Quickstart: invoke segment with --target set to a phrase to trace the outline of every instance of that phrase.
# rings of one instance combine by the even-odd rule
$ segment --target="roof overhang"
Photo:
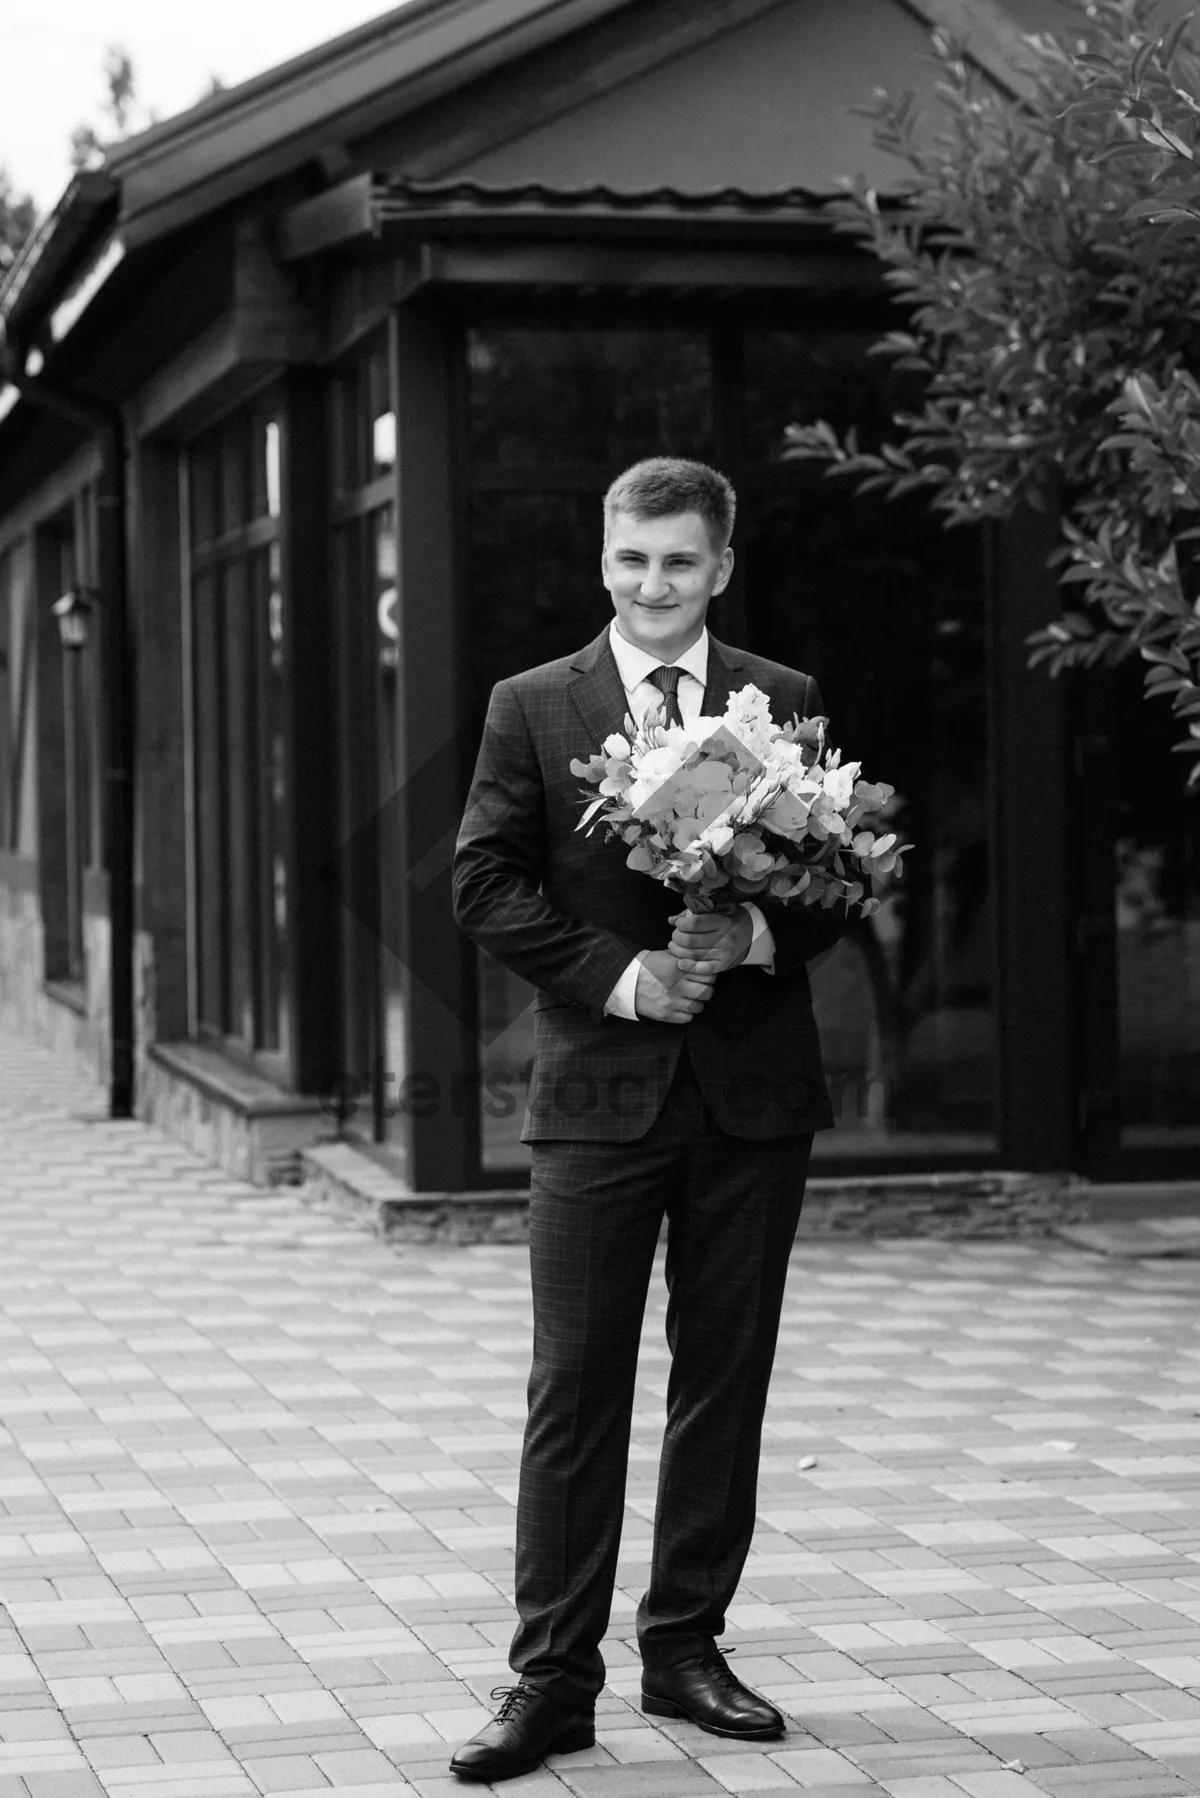
[[[306,184],[308,166],[332,179],[347,141],[403,117],[530,53],[636,4],[638,0],[410,0],[381,17],[209,100],[114,148],[103,171],[81,171],[21,253],[0,289],[0,348],[55,340],[102,310],[138,275],[141,248],[287,175]],[[279,231],[284,256],[293,259],[386,236],[408,242],[522,233],[528,242],[554,235],[699,241],[791,242],[829,230],[818,218],[820,200],[809,194],[621,195],[598,189],[562,196],[538,189],[487,193],[461,185],[421,191],[417,183],[363,175],[289,208]],[[922,22],[948,30],[987,74],[1014,94],[1022,91],[1021,63],[1027,53],[1020,27],[996,0],[901,0]]]
[[[64,293],[102,241],[111,235],[118,204],[117,186],[107,170],[77,172],[59,202],[29,237],[0,288],[0,338],[17,339],[39,322],[47,310],[60,302]]]
[[[119,144],[110,154],[109,169],[121,188],[121,227],[130,246],[173,230],[197,217],[312,162],[334,171],[347,142],[398,121],[485,75],[635,4],[637,0],[409,0],[407,4]],[[1021,27],[995,0],[900,0],[923,23],[949,31],[978,66],[1007,91],[1020,94],[1027,84],[1021,69],[1028,55]]]
[[[361,175],[286,209],[276,221],[276,251],[288,263],[329,251],[437,240],[486,237],[531,240],[597,238],[647,239],[690,242],[765,239],[792,245],[805,238],[828,240],[830,228],[823,197],[798,188],[769,193],[747,193],[732,188],[713,193],[684,193],[667,187],[633,194],[599,186],[560,191],[536,184],[501,189],[470,182],[424,183],[387,175]]]
[[[409,0],[408,4],[132,138],[112,151],[109,165],[122,190],[122,226],[130,244],[156,237],[312,161],[335,159],[341,142],[404,116],[500,66],[630,4],[632,0]]]

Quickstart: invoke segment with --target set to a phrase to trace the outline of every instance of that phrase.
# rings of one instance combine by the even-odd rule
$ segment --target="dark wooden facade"
[[[947,9],[857,0],[854,40],[800,0],[727,0],[721,5],[422,1],[148,134],[71,192],[0,298],[10,382],[0,397],[0,885],[10,924],[0,962],[6,1004],[119,1076],[121,974],[113,726],[124,694],[136,704],[131,1024],[139,1111],[166,1077],[219,1095],[226,1072],[248,1109],[293,1121],[297,1141],[340,1133],[424,1192],[519,1183],[529,995],[456,932],[447,889],[453,837],[491,682],[594,635],[609,606],[598,579],[600,494],[622,465],[652,451],[703,455],[729,471],[739,491],[738,572],[713,621],[717,633],[817,673],[846,749],[899,788],[915,852],[907,891],[815,973],[839,1128],[821,1143],[822,1160],[845,1170],[1008,1168],[1163,1178],[1195,1167],[1200,989],[1200,868],[1183,814],[1139,816],[1128,758],[1112,753],[1132,713],[1125,688],[1049,682],[1025,668],[1025,636],[1059,604],[1045,561],[1052,522],[1023,517],[987,534],[942,533],[914,506],[880,507],[813,478],[781,455],[787,422],[823,416],[878,434],[894,399],[865,350],[889,317],[876,269],[827,230],[820,201],[841,169],[887,178],[847,108],[876,84],[919,84],[924,26]],[[963,2],[981,65],[1012,84],[1016,29],[1003,8]],[[93,645],[79,657],[59,650],[50,604],[75,581],[98,594]],[[113,440],[125,482],[123,529],[96,524]],[[129,624],[113,636],[119,581]]]

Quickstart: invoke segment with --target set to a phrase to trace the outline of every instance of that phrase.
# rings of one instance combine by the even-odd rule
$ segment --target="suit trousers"
[[[524,1682],[575,1707],[589,1710],[606,1677],[600,1644],[608,1625],[620,1542],[637,1359],[646,1299],[664,1213],[668,1221],[666,1330],[671,1359],[649,1583],[637,1615],[638,1640],[646,1665],[669,1665],[708,1651],[723,1630],[754,1530],[761,1432],[791,1248],[799,1220],[812,1135],[748,1142],[718,1128],[706,1106],[685,1050],[661,1111],[646,1136],[632,1142],[552,1141],[533,1142],[530,1223],[534,1340],[518,1498],[516,1561],[517,1627],[509,1662]]]

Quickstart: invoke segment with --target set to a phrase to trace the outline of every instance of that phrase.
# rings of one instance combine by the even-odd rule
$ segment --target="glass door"
[[[834,740],[874,778],[895,786],[889,823],[915,845],[902,882],[882,894],[882,909],[871,919],[856,919],[844,941],[809,969],[836,1127],[816,1137],[815,1160],[974,1162],[997,1153],[997,1060],[992,882],[990,869],[982,544],[978,531],[943,530],[921,499],[885,503],[785,460],[785,426],[824,418],[841,430],[853,424],[865,446],[882,435],[899,396],[897,379],[866,354],[870,336],[816,320],[808,330],[749,329],[742,343],[742,453],[739,518],[750,649],[815,675],[828,708]]]
[[[997,1063],[982,550],[977,532],[945,532],[921,503],[877,505],[785,461],[785,425],[821,416],[877,434],[897,398],[866,351],[873,333],[825,319],[789,319],[786,330],[705,314],[656,318],[648,309],[638,318],[479,324],[467,331],[465,428],[468,456],[468,569],[475,731],[494,680],[580,647],[612,614],[599,578],[600,498],[612,478],[639,457],[668,452],[717,462],[739,489],[738,572],[724,627],[740,645],[818,676],[840,740],[871,774],[897,786],[896,824],[919,845],[903,886],[813,973],[838,1129],[819,1138],[819,1153],[876,1164],[937,1159],[959,1166],[997,1156]],[[483,1172],[494,1177],[528,1163],[519,1137],[532,1044],[529,989],[483,957],[479,967]]]
[[[1116,962],[1119,1138],[1123,1159],[1188,1157],[1193,1172],[1200,1163],[1200,795],[1183,793],[1189,761],[1171,752],[1183,729],[1164,702],[1143,698],[1143,665],[1139,662],[1121,666],[1114,681],[1114,725],[1109,771],[1114,786],[1113,917]]]

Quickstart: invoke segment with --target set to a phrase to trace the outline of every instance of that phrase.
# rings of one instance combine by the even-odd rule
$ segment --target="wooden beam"
[[[989,530],[987,559],[989,785],[992,797],[991,853],[997,980],[994,1002],[1000,1058],[1000,1149],[1002,1166],[1038,1171],[1064,1171],[1071,1166],[1074,1145],[1073,1088],[1074,1037],[1070,931],[1074,893],[1070,867],[1071,819],[1068,804],[1068,709],[1065,683],[1027,667],[1027,635],[1058,614],[1062,604],[1057,579],[1045,560],[1060,539],[1056,515],[1025,510]]]
[[[879,265],[866,255],[800,250],[767,251],[663,249],[653,244],[504,244],[491,241],[474,244],[422,244],[405,257],[406,273],[401,289],[404,298],[432,286],[505,288],[532,287],[571,289],[586,287],[650,290],[692,289],[707,292],[767,291],[872,294],[884,292]]]
[[[100,469],[101,453],[98,439],[94,439],[75,452],[55,470],[53,475],[0,517],[0,553],[25,536],[41,520],[52,515],[71,503],[76,493],[87,483],[96,479]]]
[[[371,235],[373,219],[372,197],[373,177],[368,173],[360,173],[314,197],[293,204],[278,222],[276,242],[281,259],[286,262],[308,256],[328,248]]]
[[[406,1110],[409,1180],[416,1191],[463,1190],[477,1176],[478,1103],[468,1101],[478,1063],[473,996],[474,947],[454,923],[450,878],[453,837],[464,799],[462,712],[467,661],[459,612],[451,356],[453,339],[439,311],[416,304],[397,308],[392,325],[392,399],[397,422],[398,553],[397,784],[394,832],[382,833],[395,844],[400,905],[399,956],[404,974],[407,1094],[402,1083],[398,1095]]]
[[[227,313],[145,383],[127,412],[131,428],[140,437],[158,434],[182,439],[261,382],[272,369],[315,361],[319,346],[317,321],[298,295],[294,276],[278,264],[261,220],[243,221],[236,234],[231,303]]]
[[[239,372],[244,370],[244,356],[235,317],[230,313],[193,341],[182,354],[164,366],[140,389],[126,411],[132,434],[142,438],[156,435],[180,438],[193,432],[215,400],[219,405],[229,392],[236,392]]]
[[[297,1091],[329,1093],[341,1071],[338,1033],[337,899],[319,873],[336,853],[337,703],[333,612],[329,602],[329,537],[326,502],[325,380],[317,370],[297,369],[286,380],[282,475],[282,590],[285,597],[284,646],[288,717],[285,748],[289,835],[287,872],[289,927],[287,981],[294,1027],[291,1076]]]

